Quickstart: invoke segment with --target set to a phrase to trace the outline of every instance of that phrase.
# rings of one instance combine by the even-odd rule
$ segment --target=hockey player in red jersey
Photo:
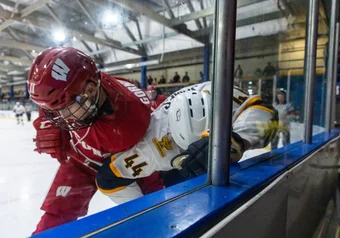
[[[147,94],[151,102],[151,108],[153,112],[165,99],[166,99],[164,95],[158,93],[157,88],[153,85],[149,85],[147,88]]]
[[[82,52],[70,47],[61,47],[57,48],[50,48],[39,54],[32,64],[28,77],[28,87],[31,99],[39,105],[40,111],[39,117],[33,122],[37,132],[35,139],[37,152],[49,154],[60,162],[60,166],[49,191],[41,208],[45,213],[42,217],[34,234],[61,224],[75,220],[79,217],[87,214],[89,203],[97,189],[95,179],[97,171],[103,163],[107,155],[126,150],[135,145],[145,134],[150,122],[151,105],[150,101],[144,92],[125,79],[110,76],[98,71],[94,61],[87,55]],[[141,190],[144,194],[152,192],[163,188],[156,172],[146,178],[130,181],[125,190]],[[125,197],[115,190],[116,201],[121,202],[133,199],[133,197]]]

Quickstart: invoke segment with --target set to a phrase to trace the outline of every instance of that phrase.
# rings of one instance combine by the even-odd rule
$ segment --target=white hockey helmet
[[[178,95],[171,101],[171,105],[169,110],[169,114],[168,118],[171,135],[175,143],[180,147],[185,150],[187,149],[190,144],[200,139],[202,133],[208,129],[210,125],[211,98],[211,97],[208,93],[196,91],[188,91]]]

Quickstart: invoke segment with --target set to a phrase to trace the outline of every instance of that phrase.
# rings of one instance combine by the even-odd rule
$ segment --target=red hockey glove
[[[37,151],[39,153],[43,153],[50,154],[52,158],[56,158],[63,165],[67,159],[67,152],[70,147],[69,143],[71,138],[70,137],[69,132],[61,129],[51,122],[43,118],[39,117],[33,123],[34,126],[37,132],[36,138],[32,139],[36,144],[36,149],[33,151]]]

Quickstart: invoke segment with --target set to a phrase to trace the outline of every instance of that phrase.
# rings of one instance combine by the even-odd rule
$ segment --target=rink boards
[[[47,231],[35,237],[113,237],[117,236],[130,237],[140,236],[145,237],[199,237],[224,237],[229,234],[233,237],[311,237],[317,225],[325,210],[327,203],[334,193],[337,180],[337,170],[331,167],[338,164],[338,149],[339,131],[335,130],[330,134],[321,133],[313,137],[313,143],[309,145],[297,142],[290,145],[231,166],[231,182],[229,187],[219,187],[205,184],[206,175],[163,190],[85,218]]]

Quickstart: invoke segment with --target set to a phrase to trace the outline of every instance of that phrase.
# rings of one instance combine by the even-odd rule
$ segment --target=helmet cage
[[[97,105],[99,100],[100,94],[100,79],[97,86],[98,92],[96,96],[96,100],[92,102],[89,100],[88,95],[84,94],[75,96],[74,101],[65,107],[61,109],[57,110],[52,110],[41,108],[44,114],[45,118],[55,124],[62,129],[66,130],[71,131],[79,130],[91,126],[93,122],[94,122],[98,115],[98,109]],[[74,108],[74,104],[78,105],[77,109],[71,111],[70,108]],[[80,110],[82,112],[79,114]]]

